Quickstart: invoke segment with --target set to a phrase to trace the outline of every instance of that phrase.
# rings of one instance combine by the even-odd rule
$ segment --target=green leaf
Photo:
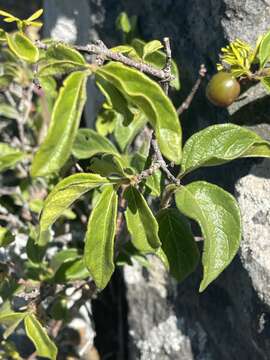
[[[33,314],[29,314],[25,317],[24,321],[26,333],[27,335],[34,344],[36,349],[37,355],[39,356],[48,358],[52,360],[56,360],[57,354],[57,348],[53,341],[50,339],[45,329]]]
[[[157,217],[159,228],[159,237],[161,241],[163,250],[168,260],[170,273],[177,281],[181,282],[196,269],[200,257],[198,249],[191,231],[190,226],[185,217],[181,215],[177,209],[164,209],[158,212]]]
[[[38,73],[38,77],[54,76],[58,76],[70,73],[76,71],[86,71],[87,67],[84,65],[77,65],[70,61],[64,60],[62,61],[56,61],[48,63],[44,62],[40,65]]]
[[[20,32],[16,32],[13,34],[6,33],[7,40],[9,48],[21,59],[31,63],[34,63],[38,61],[39,57],[39,52],[37,47],[32,43],[30,39]]]
[[[241,220],[240,211],[237,203],[231,195],[217,186],[203,181],[198,181],[190,184],[177,190],[175,194],[176,205],[181,212],[187,216],[198,222],[201,228],[204,239],[204,250],[202,260],[204,271],[203,279],[200,285],[200,292],[202,292],[212,281],[216,279],[219,275],[230,263],[236,254],[240,245],[241,235]]]
[[[43,9],[40,9],[38,10],[25,20],[29,21],[27,22],[33,21],[39,18],[43,13]]]
[[[0,247],[5,247],[7,246],[15,240],[15,238],[9,230],[1,226],[0,227]]]
[[[117,119],[114,134],[114,136],[121,150],[121,151],[125,151],[126,149],[132,142],[137,135],[143,128],[146,124],[147,120],[144,114],[140,112],[138,112],[138,113],[134,115],[133,121],[132,121],[126,126],[124,125],[124,121],[121,117]]]
[[[131,240],[133,244],[140,252],[145,253],[155,253],[161,244],[158,235],[158,224],[154,216],[145,199],[135,187],[129,186],[124,193],[124,197],[127,202],[127,208],[125,214],[127,225],[128,230],[131,235]]]
[[[31,175],[34,177],[47,175],[59,171],[68,159],[71,153],[72,147],[80,121],[83,109],[86,99],[86,82],[88,74],[85,72],[74,72],[66,78],[55,103],[47,136],[35,155],[31,169]]]
[[[7,23],[11,23],[17,21],[17,19],[13,17],[6,17],[8,18],[4,18],[3,21]]]
[[[143,58],[144,60],[146,56],[156,52],[157,51],[162,48],[163,48],[163,46],[161,42],[157,40],[153,40],[145,44],[143,48]]]
[[[166,63],[166,55],[164,52],[160,51],[156,51],[155,53],[151,53],[145,56],[145,57],[144,61],[158,68],[162,69],[165,67]],[[169,84],[177,90],[180,89],[179,72],[176,64],[173,60],[172,63],[172,75],[176,78]],[[141,40],[136,38],[137,39],[133,39],[131,44],[134,48],[141,58],[143,57],[145,42]]]
[[[86,279],[86,278],[90,277],[90,274],[85,265],[84,261],[81,259],[72,259],[74,260],[65,261],[57,270],[54,277],[54,281],[57,283],[65,283],[69,281],[73,281]]]
[[[75,157],[79,159],[86,159],[98,154],[101,153],[113,154],[117,156],[119,155],[119,153],[113,144],[106,138],[95,131],[91,129],[82,129],[82,128],[78,130],[73,146],[72,152]]]
[[[131,52],[134,52],[134,48],[132,46],[128,45],[121,45],[114,47],[110,49],[113,52],[121,53],[123,54],[127,54]]]
[[[133,115],[129,108],[127,100],[125,98],[118,89],[107,80],[106,77],[102,76],[102,74],[96,73],[96,83],[98,87],[106,99],[106,103],[102,106],[107,109],[111,109],[123,115],[125,125],[128,125],[133,119]]]
[[[270,55],[270,31],[264,35],[260,43],[260,45],[258,55],[259,60],[260,64],[260,68],[262,68],[265,66],[269,59]]]
[[[193,170],[202,166],[213,166],[225,163],[241,157],[253,157],[257,156],[270,157],[270,144],[255,133],[249,130],[233,124],[223,124],[210,126],[203,130],[196,133],[188,139],[183,149],[182,170],[181,172],[185,174]],[[259,151],[256,150],[262,147],[266,150],[259,156]]]
[[[242,157],[264,157],[269,158],[270,156],[270,146],[269,142],[265,141],[260,142],[262,143],[258,143],[250,147],[245,153]]]
[[[12,168],[19,162],[23,160],[25,156],[25,154],[18,150],[4,143],[0,143],[0,171],[3,171]]]
[[[105,177],[112,176],[121,177],[125,177],[125,173],[124,171],[123,164],[120,159],[120,158],[114,156],[110,154],[105,154],[100,158],[94,157],[91,161],[89,169],[93,172]]]
[[[181,142],[182,136],[181,129],[178,117],[174,107],[172,103],[164,93],[159,85],[142,73],[137,70],[127,67],[120,63],[112,62],[96,70],[98,73],[102,75],[110,82],[132,103],[140,109],[147,117],[153,127],[154,127],[160,149],[163,154],[170,160],[178,164],[181,162]]]
[[[5,311],[0,313],[0,324],[2,324],[6,326],[7,328],[4,333],[3,335],[4,339],[8,338],[15,330],[24,318],[25,318],[26,314],[27,313],[19,312],[15,312],[9,311],[5,312]]]
[[[0,43],[3,43],[1,42],[5,43],[6,41],[6,34],[4,30],[0,28]],[[1,48],[1,53],[3,51]]]
[[[122,119],[122,115],[111,109],[105,110],[107,109],[101,109],[96,120],[95,125],[96,128],[98,133],[103,136],[107,136],[107,135],[112,133],[113,132],[117,121],[119,117]]]
[[[46,252],[47,246],[46,246],[50,239],[50,236],[45,243],[45,245],[41,239],[39,239],[39,243],[39,244],[36,243],[37,239],[37,234],[30,234],[33,236],[29,236],[26,246],[26,253],[28,258],[32,263],[37,264],[41,264],[44,256]],[[42,246],[40,243],[43,243]]]
[[[19,113],[18,112],[14,107],[7,104],[1,103],[0,106],[0,116],[7,117],[5,118],[12,119],[17,119],[19,117]]]
[[[54,271],[55,273],[57,270],[63,263],[72,261],[73,260],[78,259],[80,256],[77,248],[70,248],[68,249],[62,250],[55,254],[51,261],[50,266]]]
[[[13,18],[18,20],[18,18],[7,12],[2,10],[0,10],[0,16],[9,17]]]
[[[132,28],[127,14],[125,12],[121,12],[117,18],[116,23],[116,28],[119,30],[123,31],[124,33],[128,33],[130,32]]]
[[[118,199],[117,194],[113,186],[107,186],[103,191],[95,207],[92,212],[88,222],[84,254],[84,259],[86,266],[89,270],[98,288],[101,289],[105,288],[109,281],[115,269],[114,260],[114,240],[116,228],[117,213]]]
[[[264,87],[268,93],[269,91],[270,93],[270,77],[265,77],[261,79],[261,82]]]
[[[86,61],[84,57],[81,53],[67,45],[57,43],[50,46],[46,52],[46,58],[50,61],[69,61],[77,65],[85,65]]]
[[[146,186],[151,190],[150,195],[154,197],[159,197],[161,193],[161,184],[162,174],[160,170],[156,170],[153,175],[149,176],[146,180]]]
[[[88,69],[87,64],[83,56],[77,51],[64,44],[56,44],[50,46],[46,53],[45,59],[40,63],[39,68],[39,76],[58,75],[58,76],[65,73],[69,72],[75,69],[78,70]]]
[[[108,179],[100,176],[96,174],[84,173],[79,174],[71,175],[58,183],[48,196],[45,201],[43,210],[41,215],[40,224],[40,232],[47,230],[62,214],[68,208],[80,197],[87,192],[95,188],[106,184],[110,184],[112,182]]]

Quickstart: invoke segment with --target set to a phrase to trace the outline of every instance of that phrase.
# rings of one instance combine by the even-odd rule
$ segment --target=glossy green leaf
[[[5,43],[6,41],[6,34],[4,30],[0,28],[0,43]]]
[[[25,154],[18,150],[4,143],[0,143],[0,171],[3,171],[12,168],[19,162],[23,160],[25,156]]]
[[[161,42],[157,40],[153,40],[145,44],[143,48],[143,58],[144,60],[146,56],[151,54],[154,53],[162,48],[163,48],[163,46]]]
[[[45,59],[40,63],[39,68],[39,76],[58,75],[66,73],[70,71],[88,69],[87,64],[83,56],[77,51],[66,45],[62,44],[58,44],[50,46],[46,53]]]
[[[40,65],[38,73],[38,77],[54,76],[58,76],[70,73],[76,71],[86,71],[87,67],[84,65],[77,65],[70,61],[64,60],[62,61],[56,61],[48,63],[44,62]]]
[[[262,83],[267,92],[270,92],[270,77],[265,77],[261,79],[261,83]]]
[[[15,240],[15,238],[9,230],[1,226],[0,227],[0,247],[5,247],[7,246]]]
[[[7,12],[3,10],[0,10],[0,16],[9,17],[16,19],[18,19],[18,18]]]
[[[184,216],[180,214],[178,210],[170,208],[159,211],[157,215],[157,218],[159,226],[159,237],[161,241],[163,250],[168,260],[170,273],[177,281],[181,282],[196,269],[200,258],[199,252],[190,228],[190,225],[187,221]]]
[[[145,199],[135,187],[131,186],[126,189],[124,193],[124,197],[127,202],[127,208],[125,214],[127,225],[128,230],[131,235],[131,240],[133,244],[140,252],[145,253],[155,253],[161,244],[158,235],[158,224],[154,216]]]
[[[96,83],[98,87],[104,96],[105,96],[106,102],[103,106],[107,109],[111,109],[119,113],[124,117],[124,121],[125,125],[128,125],[133,119],[133,115],[129,108],[127,100],[125,98],[117,88],[101,74],[100,73],[96,73]]]
[[[128,45],[121,45],[114,47],[109,50],[115,52],[119,53],[126,54],[127,54],[131,52],[134,52],[134,48],[132,46]]]
[[[170,160],[178,164],[181,162],[181,141],[182,135],[179,120],[177,114],[173,105],[158,84],[139,71],[128,67],[120,63],[112,62],[97,70],[98,74],[102,75],[110,82],[127,98],[145,114],[155,129],[157,139],[161,152]]]
[[[56,272],[54,277],[54,281],[57,283],[65,283],[69,281],[83,280],[91,276],[85,265],[84,261],[81,259],[74,259],[72,260],[66,261],[61,265],[59,267]]]
[[[34,264],[41,264],[47,248],[47,244],[51,238],[50,233],[48,238],[44,242],[44,238],[40,239],[39,240],[39,244],[36,243],[38,235],[39,234],[30,234],[33,236],[29,236],[26,246],[26,252],[28,260],[29,260]]]
[[[79,258],[80,256],[77,248],[68,248],[70,249],[65,249],[60,251],[56,254],[55,254],[50,263],[50,267],[56,272],[57,270],[63,263],[72,261]]]
[[[120,159],[110,154],[105,154],[100,158],[94,157],[91,161],[89,168],[91,171],[105,177],[112,176],[121,177],[125,177],[125,172],[123,166]]]
[[[12,17],[6,17],[8,18],[4,18],[3,21],[7,23],[11,23],[16,21],[16,18]]]
[[[39,18],[43,13],[43,9],[40,9],[35,12],[29,17],[27,19],[28,23],[30,21],[33,21]]]
[[[119,155],[119,153],[113,144],[105,137],[101,135],[95,131],[91,129],[84,129],[80,128],[78,131],[73,145],[72,152],[75,157],[79,159],[86,159],[98,154],[101,153],[113,154],[117,156]]]
[[[86,61],[84,57],[81,53],[65,44],[59,44],[59,43],[49,47],[49,48],[46,52],[46,56],[48,60],[53,61],[69,61],[75,63],[73,64],[81,65],[85,65]]]
[[[57,348],[53,341],[50,339],[47,333],[45,328],[44,328],[33,314],[29,314],[25,317],[24,321],[26,333],[27,335],[34,344],[36,349],[37,355],[43,357],[48,358],[52,360],[56,360],[57,354]]]
[[[68,159],[71,153],[72,147],[80,121],[83,109],[86,99],[86,85],[87,73],[83,72],[74,72],[67,77],[61,89],[58,97],[55,103],[47,136],[35,155],[31,169],[31,175],[34,177],[47,175],[56,172],[58,172]]]
[[[163,52],[159,50],[154,53],[151,53],[145,56],[144,61],[158,68],[162,69],[165,67],[166,63],[166,54]],[[173,60],[172,63],[172,75],[176,78],[169,84],[177,90],[181,89],[180,88],[179,72],[176,64]],[[136,38],[137,39],[133,39],[131,44],[137,52],[142,59],[144,51],[144,47],[146,44],[144,41]]]
[[[107,186],[103,191],[99,198],[99,199],[90,216],[87,229],[84,255],[84,259],[86,266],[89,270],[98,288],[101,289],[105,288],[109,281],[115,269],[114,260],[114,240],[116,228],[117,213],[118,199],[117,194],[113,186]]]
[[[3,336],[5,339],[9,337],[15,330],[19,325],[26,315],[27,314],[22,312],[18,312],[6,311],[8,312],[3,311],[5,312],[0,312],[0,324],[5,326],[6,328],[5,332],[4,332]]]
[[[106,136],[110,134],[114,131],[116,123],[117,122],[119,117],[122,119],[122,115],[111,109],[101,109],[97,117],[95,124],[96,129],[99,134],[103,136]]]
[[[112,183],[108,179],[100,176],[96,174],[84,173],[79,174],[71,175],[58,183],[48,196],[45,201],[43,210],[41,215],[40,224],[40,230],[41,232],[48,229],[57,219],[68,208],[80,197],[87,192],[97,187],[107,184]]]
[[[260,43],[259,51],[257,56],[258,56],[260,63],[260,68],[263,68],[266,64],[268,61],[270,57],[270,31],[263,36],[263,37]]]
[[[219,275],[230,263],[236,254],[239,248],[241,237],[241,220],[239,207],[235,199],[227,192],[215,185],[202,181],[198,181],[190,184],[177,190],[175,194],[176,205],[182,213],[198,222],[201,228],[204,239],[204,250],[202,260],[204,271],[203,279],[200,285],[200,291],[203,291],[212,281],[216,279]]]
[[[264,157],[269,158],[270,156],[270,146],[269,142],[265,141],[261,141],[261,143],[257,143],[250,147],[245,153],[242,157]]]
[[[21,59],[31,63],[34,63],[38,61],[39,57],[39,52],[37,47],[32,43],[30,39],[20,32],[17,32],[13,34],[6,33],[7,40],[9,48]]]
[[[140,112],[138,112],[138,113],[134,115],[133,121],[131,121],[126,127],[124,124],[123,118],[119,117],[116,122],[114,133],[114,136],[121,150],[121,151],[125,151],[127,147],[131,144],[134,139],[143,128],[146,124],[147,120],[144,114]]]
[[[161,193],[161,187],[162,173],[160,170],[156,170],[153,175],[149,176],[146,181],[146,186],[151,190],[150,195],[154,197],[159,197]]]
[[[15,108],[10,105],[3,103],[1,103],[0,106],[0,116],[7,117],[5,118],[12,119],[17,119],[19,117],[19,113],[18,112]]]
[[[202,166],[215,166],[242,157],[255,157],[257,156],[270,157],[270,144],[255,133],[245,128],[232,124],[223,124],[210,126],[203,130],[196,133],[188,139],[183,149],[182,169],[182,173],[187,173]],[[260,153],[257,149],[262,147],[264,148],[264,152],[259,155]]]

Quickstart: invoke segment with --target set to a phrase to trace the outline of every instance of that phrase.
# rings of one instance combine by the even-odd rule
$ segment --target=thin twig
[[[98,44],[88,44],[84,46],[67,44],[66,45],[73,48],[78,51],[97,55],[102,56],[106,59],[114,60],[136,69],[142,72],[153,76],[157,78],[162,80],[169,81],[173,80],[173,77],[168,78],[165,70],[156,68],[149,64],[142,61],[137,61],[126,56],[121,53],[115,52],[110,50],[105,46],[103,42],[99,41]],[[35,45],[39,48],[46,50],[49,48],[49,45],[45,44],[38,40]]]
[[[168,179],[175,184],[179,186],[180,184],[180,179],[178,179],[169,171],[166,163],[162,155],[158,146],[157,141],[154,137],[151,142],[153,148],[157,158],[157,161],[160,165],[160,167],[167,176]]]
[[[116,259],[119,254],[120,249],[121,245],[120,243],[121,241],[121,236],[122,232],[124,229],[124,213],[126,209],[127,203],[127,202],[123,195],[126,187],[127,186],[123,185],[120,190],[119,199],[119,204],[117,218],[116,224],[115,241],[114,250],[115,248],[114,258]]]
[[[159,161],[157,161],[157,158],[155,154],[154,154],[152,159],[152,163],[151,163],[150,167],[142,171],[141,172],[140,174],[136,175],[135,180],[136,183],[139,183],[145,179],[152,175],[159,169],[160,169],[161,165]]]
[[[20,139],[22,144],[22,148],[24,149],[27,141],[25,136],[24,127],[29,117],[32,107],[32,100],[33,94],[34,84],[31,84],[27,90],[26,95],[22,100],[24,106],[23,107],[23,112],[18,122],[19,132]]]
[[[177,110],[177,113],[180,115],[186,110],[188,109],[197,91],[198,90],[203,78],[204,78],[207,72],[207,70],[204,64],[201,64],[199,72],[199,76],[197,80],[192,88],[190,93],[184,101]]]
[[[167,36],[163,39],[166,56],[166,63],[164,68],[163,69],[163,70],[167,76],[168,79],[172,78],[171,70],[172,66],[172,58],[171,51],[170,40]],[[169,80],[164,81],[163,79],[162,84],[163,88],[166,95],[168,95],[169,88],[170,84],[170,80]]]
[[[168,185],[165,189],[162,195],[162,198],[160,204],[161,209],[167,208],[171,205],[172,197],[175,191],[175,189],[172,185]]]

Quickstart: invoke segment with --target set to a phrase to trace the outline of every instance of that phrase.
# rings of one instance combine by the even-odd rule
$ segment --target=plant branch
[[[169,37],[166,37],[163,39],[166,56],[166,63],[164,69],[163,67],[163,71],[167,74],[167,78],[170,79],[172,78],[171,70],[172,66],[172,59],[171,50],[170,41]],[[170,84],[170,80],[163,80],[162,83],[163,88],[166,95],[168,95],[169,88]]]
[[[181,115],[184,111],[188,109],[195,95],[198,90],[201,83],[207,72],[207,70],[204,64],[201,64],[199,72],[199,76],[197,80],[191,90],[189,94],[184,101],[177,110],[178,115]]]
[[[160,69],[156,68],[149,64],[142,61],[137,61],[126,56],[121,53],[115,52],[107,48],[104,43],[99,40],[97,44],[88,44],[84,46],[67,44],[67,46],[71,47],[78,51],[91,54],[95,54],[99,56],[103,57],[103,59],[109,59],[120,62],[128,66],[135,68],[140,71],[147,74],[151,75],[161,80],[165,81],[169,81],[173,80],[173,76],[168,78],[167,72],[163,70],[165,69]],[[38,40],[35,45],[39,48],[46,50],[49,48],[49,45],[45,44]]]
[[[155,138],[152,138],[151,143],[157,158],[157,162],[159,163],[160,167],[167,176],[168,179],[173,183],[179,186],[180,184],[180,179],[177,179],[168,169],[168,167],[164,159],[158,146],[157,141]]]

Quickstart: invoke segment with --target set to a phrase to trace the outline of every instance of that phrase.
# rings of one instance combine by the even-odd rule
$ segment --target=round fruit
[[[206,95],[210,102],[217,106],[226,107],[233,103],[240,94],[240,85],[239,83],[232,74],[225,72],[219,72],[213,76],[209,82],[206,89]]]

